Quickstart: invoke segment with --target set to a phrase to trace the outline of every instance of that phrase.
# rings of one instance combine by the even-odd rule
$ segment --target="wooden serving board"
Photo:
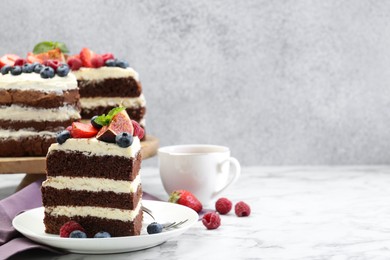
[[[46,166],[45,157],[0,157],[0,174],[26,173],[27,174],[45,174],[45,170]],[[159,144],[159,140],[155,137],[147,135],[144,141],[141,142],[141,152],[143,159],[147,159],[156,155]]]

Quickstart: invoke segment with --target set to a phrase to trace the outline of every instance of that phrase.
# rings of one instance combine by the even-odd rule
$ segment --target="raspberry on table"
[[[220,226],[221,222],[221,220],[219,214],[216,212],[208,212],[203,216],[202,221],[203,225],[208,229],[216,229]]]
[[[239,217],[245,217],[250,215],[251,211],[250,207],[249,205],[242,201],[239,201],[241,202],[236,203],[235,208],[235,214]]]
[[[69,221],[67,222],[61,226],[60,231],[60,237],[64,237],[68,238],[70,235],[70,233],[76,230],[78,230],[84,232],[85,232],[84,228],[78,223],[74,221]]]
[[[217,200],[215,204],[216,211],[222,215],[229,213],[232,208],[232,203],[229,199],[225,198],[221,198]]]

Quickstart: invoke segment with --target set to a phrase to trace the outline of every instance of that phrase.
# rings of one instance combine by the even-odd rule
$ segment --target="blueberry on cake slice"
[[[83,227],[88,237],[92,237],[96,234],[103,231],[109,233],[112,237],[140,235],[143,216],[142,206],[142,193],[141,178],[139,173],[141,165],[141,145],[140,140],[144,134],[143,130],[138,123],[130,119],[124,107],[115,107],[106,115],[96,116],[91,119],[91,123],[74,122],[70,127],[58,134],[57,139],[58,143],[52,144],[49,149],[46,160],[47,166],[47,178],[42,185],[42,197],[44,209],[44,218],[45,232],[59,235],[61,226],[70,221],[75,221]]]

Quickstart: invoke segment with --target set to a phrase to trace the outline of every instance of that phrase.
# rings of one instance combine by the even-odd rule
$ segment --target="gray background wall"
[[[125,57],[140,74],[148,104],[147,127],[149,133],[158,137],[163,145],[190,143],[210,143],[230,146],[233,155],[246,165],[327,164],[384,164],[390,162],[390,87],[390,2],[361,0],[339,1],[270,1],[205,0],[189,1],[82,1],[15,0],[0,2],[0,54],[15,53],[22,55],[31,50],[35,43],[44,40],[64,41],[74,53],[86,46],[98,52],[112,52],[120,57]],[[157,162],[153,159],[145,162],[151,166]]]

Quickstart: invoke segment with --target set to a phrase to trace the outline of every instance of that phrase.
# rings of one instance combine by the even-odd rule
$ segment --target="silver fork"
[[[185,220],[177,222],[169,222],[162,224],[163,228],[167,230],[170,229],[177,228],[188,221],[188,219]],[[151,210],[143,206],[142,205],[142,210],[146,213],[155,221],[155,219],[153,215]]]
[[[164,229],[168,229],[166,230],[170,229],[177,228],[188,221],[188,219],[178,222],[170,222],[162,224]]]
[[[152,211],[149,209],[143,206],[142,205],[142,210],[146,213],[154,220],[155,220],[154,216],[152,215]]]

